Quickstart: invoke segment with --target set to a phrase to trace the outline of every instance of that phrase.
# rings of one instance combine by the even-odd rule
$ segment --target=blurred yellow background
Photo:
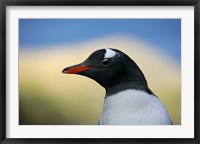
[[[83,76],[77,75],[64,74],[61,72],[65,67],[77,64],[83,61],[93,52],[98,49],[111,47],[112,48],[116,48],[122,51],[131,57],[136,62],[143,72],[147,80],[150,89],[159,97],[166,107],[174,124],[178,125],[181,124],[181,67],[179,63],[171,57],[158,49],[158,48],[135,37],[121,34],[123,35],[112,35],[72,44],[55,45],[51,47],[44,47],[35,49],[27,47],[19,50],[19,110],[19,124],[24,125],[96,125],[101,115],[105,94],[105,90],[97,83],[91,79]]]

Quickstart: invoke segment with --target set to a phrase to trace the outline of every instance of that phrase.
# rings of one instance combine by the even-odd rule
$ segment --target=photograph
[[[0,99],[1,106],[0,111],[0,143],[10,144],[29,143],[54,144],[67,143],[71,144],[88,143],[100,144],[121,143],[126,144],[131,143],[136,144],[140,143],[183,144],[199,144],[199,107],[198,89],[199,33],[199,10],[200,2],[187,0],[183,1],[141,1],[137,0],[111,1],[73,1],[67,0],[61,1],[47,0],[33,1],[19,0],[0,1],[1,36],[2,54],[1,68],[2,72],[2,93]]]
[[[181,59],[182,55],[181,40],[182,20],[178,18],[84,18],[18,18],[18,32],[19,40],[18,44],[19,84],[19,125],[125,125],[182,125],[182,99],[181,88],[182,68]]]

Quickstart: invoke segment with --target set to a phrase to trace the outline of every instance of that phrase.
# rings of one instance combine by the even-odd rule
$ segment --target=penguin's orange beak
[[[92,68],[91,66],[76,65],[75,65],[73,66],[71,66],[66,68],[62,70],[62,73],[69,74],[77,74],[81,72],[85,71]]]

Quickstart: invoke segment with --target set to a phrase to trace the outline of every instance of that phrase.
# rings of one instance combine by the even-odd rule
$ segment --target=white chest
[[[163,125],[165,124],[170,125],[171,121],[169,116],[164,106],[158,98],[154,96],[150,95],[145,92],[136,90],[127,90],[125,91],[124,91],[108,97],[105,100],[102,115],[99,124],[104,125],[113,125],[117,124],[126,125]]]

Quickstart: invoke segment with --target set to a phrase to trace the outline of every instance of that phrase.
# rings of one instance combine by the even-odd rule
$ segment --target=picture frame
[[[199,128],[200,112],[199,114],[200,108],[199,103],[200,103],[198,86],[199,82],[199,75],[198,77],[199,68],[198,64],[199,60],[199,49],[200,43],[199,39],[200,35],[200,27],[199,29],[200,21],[199,15],[200,13],[200,4],[199,0],[165,0],[149,0],[151,1],[145,0],[111,0],[106,1],[94,0],[63,0],[65,1],[59,0],[42,0],[38,1],[30,0],[5,0],[0,2],[1,16],[0,14],[1,24],[1,36],[0,40],[1,48],[1,62],[0,66],[1,70],[1,81],[0,112],[0,143],[10,144],[33,143],[67,143],[71,144],[80,143],[101,143],[105,144],[110,143],[125,143],[123,144],[130,143],[161,143],[180,144],[184,143],[189,144],[199,144],[200,139]],[[159,6],[186,6],[184,7],[190,6],[194,6],[194,63],[195,61],[194,70],[194,77],[195,75],[194,82],[194,138],[7,138],[6,135],[7,131],[6,126],[8,119],[6,119],[6,111],[8,108],[6,100],[7,90],[7,56],[8,51],[7,50],[6,40],[7,30],[6,32],[7,24],[7,16],[6,9],[10,6],[42,6]]]

